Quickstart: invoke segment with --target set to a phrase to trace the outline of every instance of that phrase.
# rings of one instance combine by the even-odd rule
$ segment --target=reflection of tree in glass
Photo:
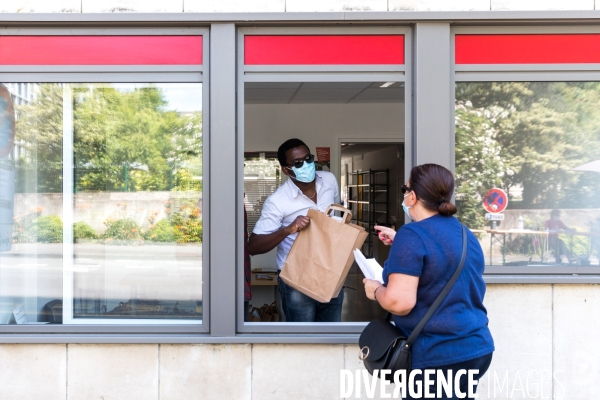
[[[502,186],[502,177],[509,173],[501,156],[501,149],[497,140],[498,130],[496,125],[500,119],[506,118],[508,112],[499,106],[482,109],[475,109],[470,102],[457,103],[455,112],[456,126],[456,198],[461,221],[471,227],[483,227],[482,197],[489,188]]]
[[[194,175],[201,175],[201,129],[202,117],[200,113],[191,113],[184,115],[164,109],[166,102],[160,89],[150,86],[129,91],[120,91],[110,87],[95,88],[91,87],[74,89],[74,122],[75,136],[74,151],[76,167],[82,171],[77,175],[78,190],[170,190],[176,183],[177,176],[172,176],[180,169],[193,170]]]
[[[41,84],[36,99],[31,103],[15,107],[18,117],[16,124],[16,143],[21,149],[21,153],[16,160],[17,184],[16,192],[21,193],[62,192],[63,121],[63,88],[57,84]]]
[[[202,116],[200,112],[183,114],[165,109],[166,101],[163,92],[157,87],[149,86],[129,91],[121,91],[109,86],[89,86],[73,88],[74,136],[74,151],[76,190],[84,191],[169,190],[186,179],[191,190],[200,190],[202,181],[193,178],[201,176],[202,132]],[[62,178],[63,84],[42,84],[35,99],[30,104],[18,106],[17,139],[24,149],[24,153],[17,161],[17,167],[20,172],[19,191],[62,192]],[[31,176],[37,176],[37,182],[32,182]]]
[[[600,107],[600,83],[543,83],[523,83],[507,82],[503,83],[461,83],[456,85],[456,154],[457,198],[461,220],[473,227],[483,227],[483,212],[480,201],[483,194],[493,186],[498,186],[510,193],[515,193],[511,189],[522,188],[521,198],[512,197],[508,208],[524,209],[600,207],[600,174],[575,172],[571,169],[587,161],[600,159],[600,115],[597,111]]]

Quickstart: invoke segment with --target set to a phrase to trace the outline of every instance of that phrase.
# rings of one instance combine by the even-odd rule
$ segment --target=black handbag
[[[401,330],[392,323],[392,314],[388,312],[386,317],[371,321],[362,332],[359,339],[359,356],[368,372],[372,375],[374,370],[390,370],[394,372],[400,370],[405,370],[408,377],[411,369],[411,346],[426,324],[436,311],[448,294],[455,283],[463,267],[466,258],[467,242],[466,227],[462,225],[462,254],[460,262],[452,276],[408,338],[405,337]]]

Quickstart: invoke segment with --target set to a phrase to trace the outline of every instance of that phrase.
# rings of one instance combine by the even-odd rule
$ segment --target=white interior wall
[[[339,142],[344,139],[361,139],[375,142],[379,140],[404,142],[404,103],[361,103],[359,104],[249,104],[245,106],[244,145],[245,151],[276,151],[281,143],[290,138],[296,137],[306,142],[314,154],[315,147],[331,147],[331,170],[340,181],[340,155]]]

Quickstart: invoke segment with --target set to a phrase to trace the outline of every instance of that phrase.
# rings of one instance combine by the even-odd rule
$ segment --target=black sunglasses
[[[402,185],[401,188],[402,194],[406,194],[408,192],[414,191],[411,188],[405,185]]]
[[[294,160],[292,164],[288,164],[288,166],[291,165],[296,168],[300,168],[303,166],[304,162],[311,163],[315,162],[314,161],[314,156],[313,154],[309,154],[302,160]]]

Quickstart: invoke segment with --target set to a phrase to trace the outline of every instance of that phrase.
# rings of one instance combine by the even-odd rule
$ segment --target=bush
[[[97,236],[94,230],[90,225],[83,221],[80,221],[73,224],[73,236],[74,240],[77,239],[96,239]]]
[[[181,232],[182,238],[179,242],[182,243],[202,243],[202,221],[195,219],[188,219],[184,225],[178,226],[178,230]]]
[[[182,236],[180,232],[173,226],[169,220],[163,219],[151,227],[145,235],[145,239],[149,241],[158,242],[169,242],[173,243],[182,241]]]
[[[119,220],[107,220],[104,224],[108,227],[103,235],[107,243],[124,244],[129,244],[132,242],[138,242],[141,244],[143,241],[141,234],[139,225],[131,219],[127,218]]]
[[[13,243],[33,243],[37,241],[37,228],[36,221],[40,213],[35,212],[20,216],[14,218],[13,237]]]
[[[34,223],[37,227],[37,241],[43,243],[61,243],[63,240],[63,227],[61,218],[55,215],[49,216],[42,216],[37,218]]]
[[[190,171],[186,169],[180,169],[175,173],[174,180],[175,184],[173,190],[176,191],[195,191],[202,192],[202,180],[195,180]]]
[[[167,212],[169,220],[178,232],[180,236],[178,239],[178,243],[198,243],[202,242],[202,219],[200,209],[192,202],[187,202],[190,204],[185,204],[180,207],[178,211],[172,212],[169,207]]]

